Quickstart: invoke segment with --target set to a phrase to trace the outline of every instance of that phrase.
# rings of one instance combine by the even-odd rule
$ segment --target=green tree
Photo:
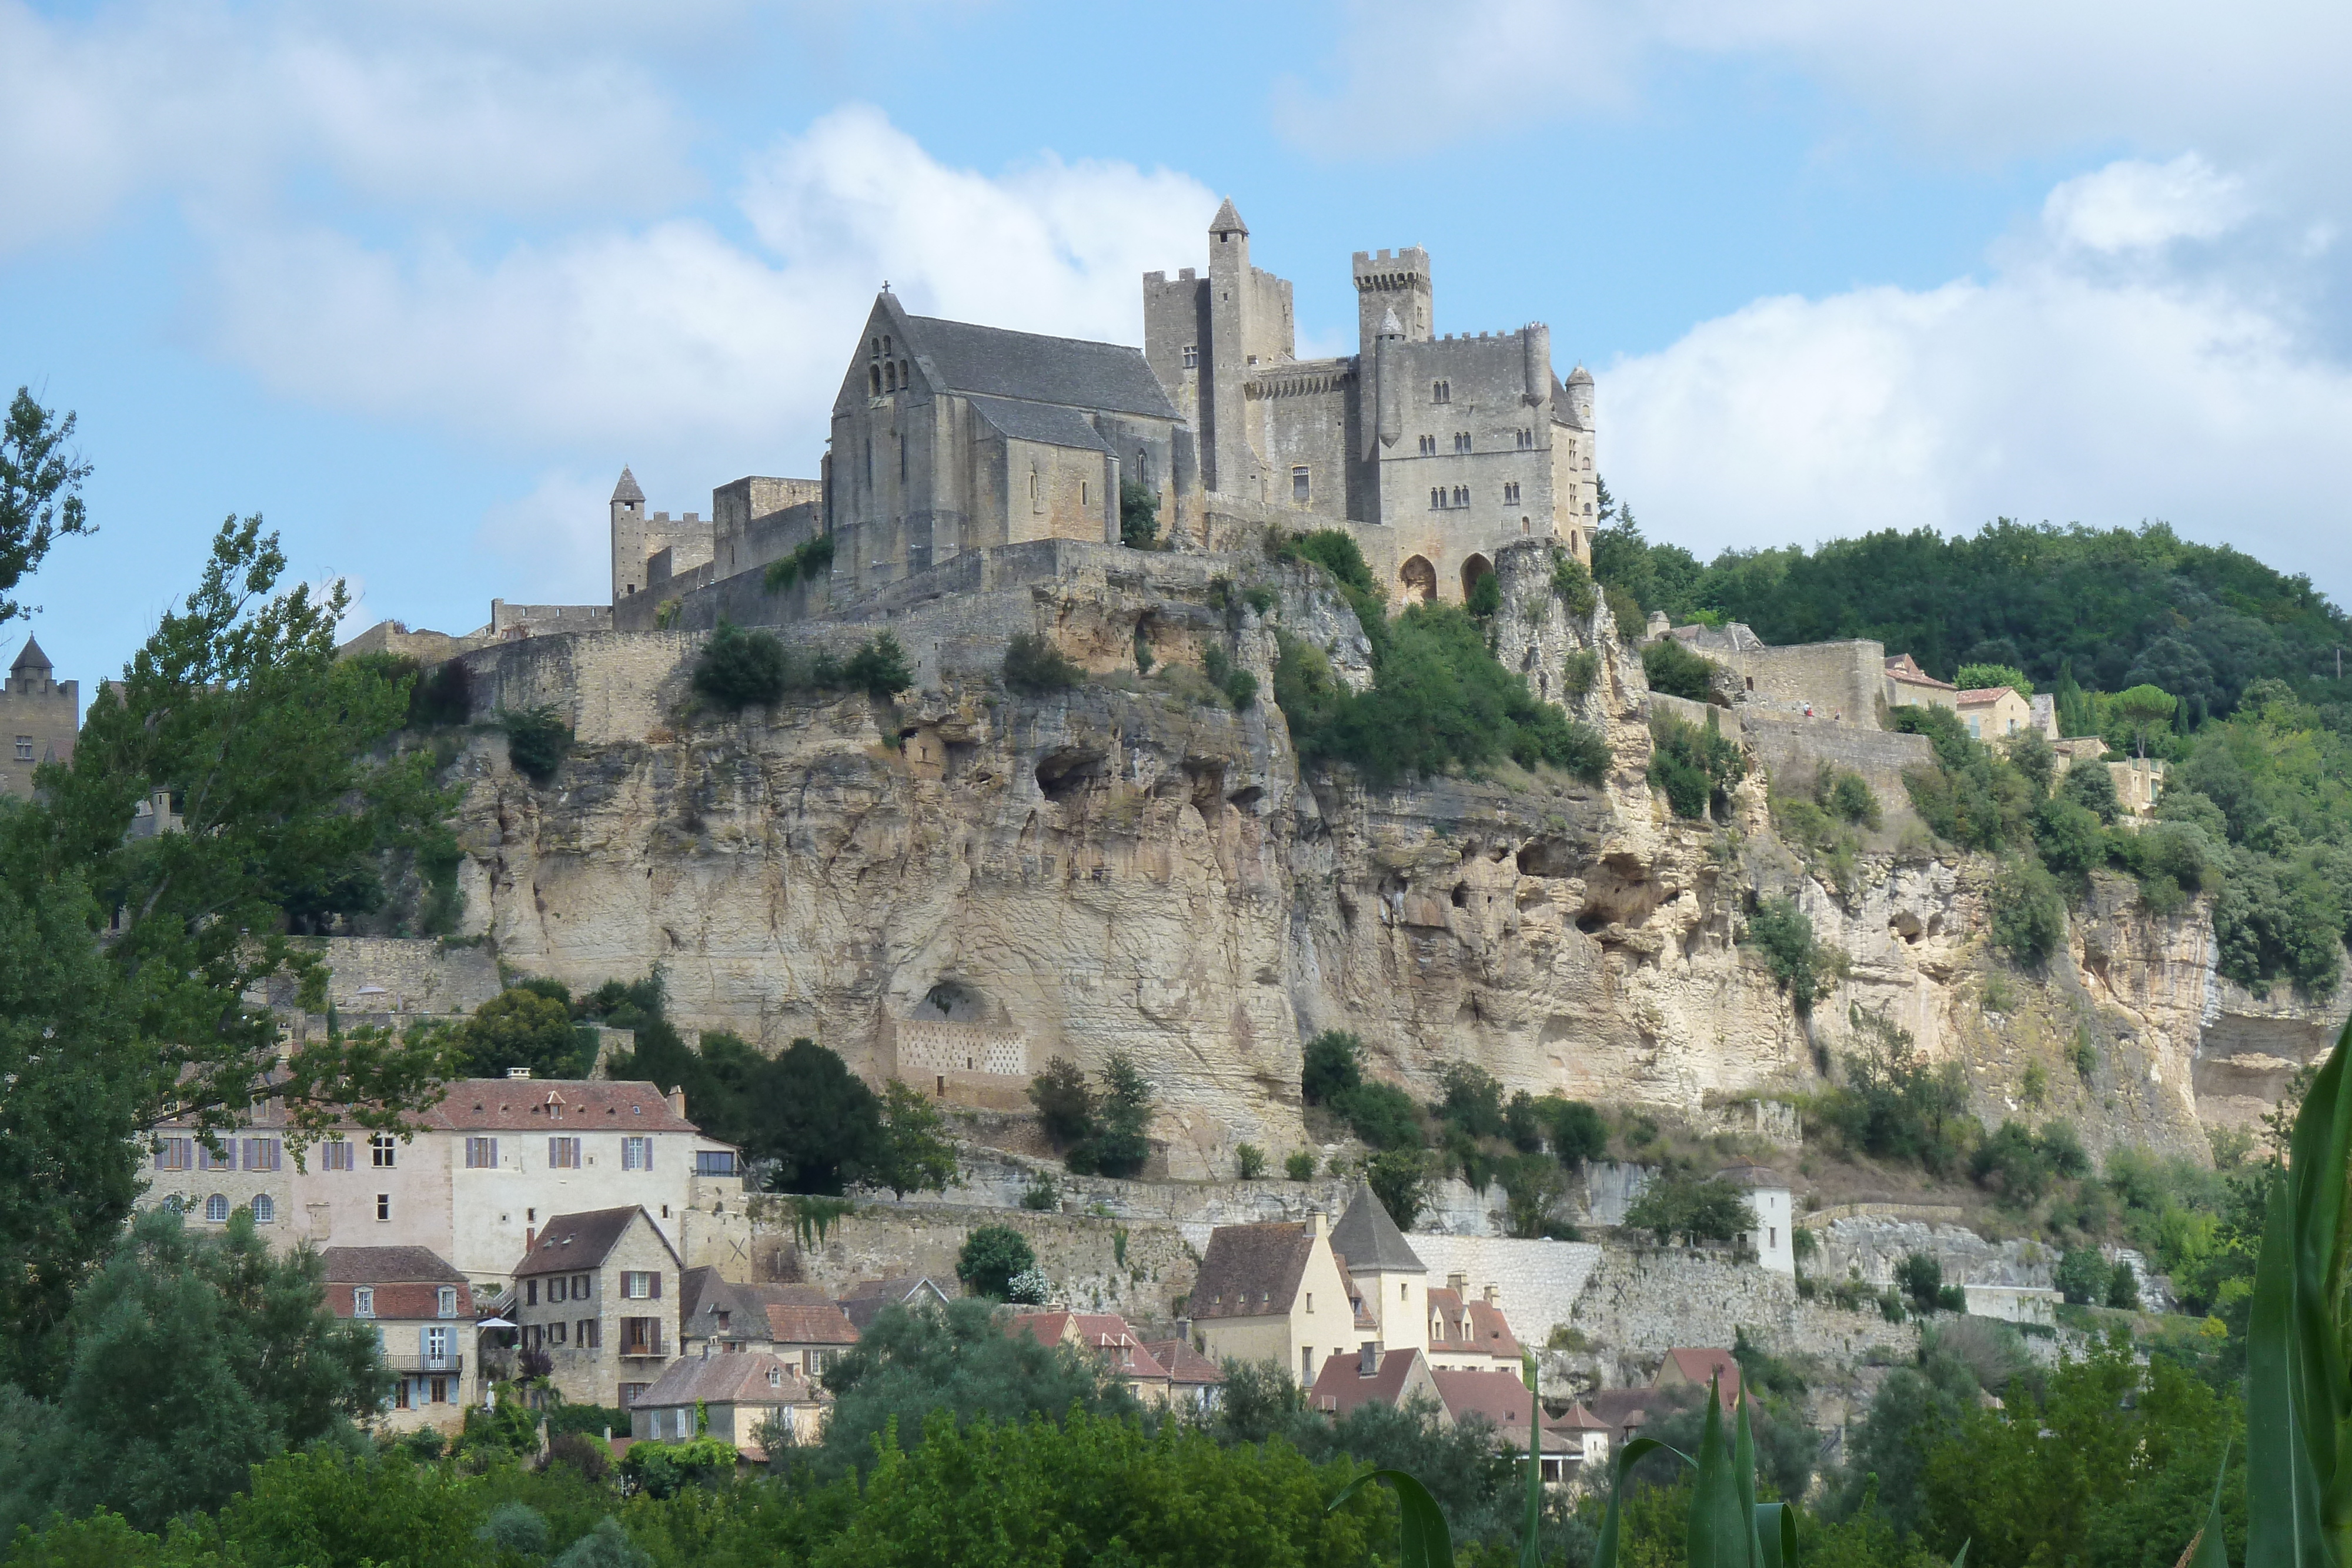
[[[1015,633],[1009,641],[1002,666],[1002,675],[1008,688],[1026,695],[1042,695],[1076,686],[1083,674],[1051,640],[1037,633]]]
[[[1789,897],[1761,899],[1748,923],[1748,939],[1763,958],[1775,979],[1790,996],[1793,1009],[1801,1016],[1808,1014],[1820,993],[1822,975],[1829,957],[1815,940],[1810,918]]]
[[[57,538],[92,532],[79,488],[93,469],[68,450],[77,421],[70,412],[59,419],[31,398],[28,388],[19,387],[0,426],[0,625],[26,613],[26,608],[10,596],[24,578],[38,569]]]
[[[536,1077],[562,1079],[585,1077],[587,1065],[581,1033],[563,1002],[521,987],[512,987],[480,1006],[458,1031],[465,1073],[478,1077],[502,1077],[511,1068],[526,1068]]]
[[[1965,691],[2009,686],[2029,700],[2033,696],[2032,682],[2023,672],[2010,664],[1992,663],[1962,664],[1955,677],[1955,684]]]
[[[549,783],[571,751],[574,734],[551,704],[499,715],[499,723],[509,737],[509,758],[514,768],[540,785]]]
[[[759,1072],[744,1086],[751,1134],[744,1147],[753,1158],[775,1161],[770,1190],[836,1197],[877,1168],[883,1134],[879,1100],[832,1051],[803,1037],[793,1040],[770,1070]]]
[[[388,1389],[373,1329],[335,1318],[323,1305],[323,1264],[308,1249],[274,1257],[241,1209],[218,1239],[188,1233],[175,1209],[161,1205],[138,1216],[109,1262],[74,1300],[72,1361],[53,1405],[18,1404],[10,1425],[38,1431],[8,1481],[10,1522],[26,1522],[54,1507],[74,1516],[105,1507],[148,1530],[191,1508],[217,1508],[246,1484],[246,1468],[283,1448],[323,1438],[373,1411]]]
[[[1714,711],[1710,710],[1703,727],[1662,712],[1654,716],[1650,727],[1654,745],[1647,777],[1652,787],[1664,792],[1675,816],[1700,821],[1726,806],[1729,792],[1746,775],[1746,762],[1738,746],[1721,735]]]
[[[934,1104],[919,1091],[895,1078],[887,1082],[881,1110],[881,1124],[873,1166],[865,1177],[866,1185],[887,1187],[901,1199],[909,1192],[941,1191],[958,1177],[959,1164],[942,1117]]]
[[[2098,1303],[2105,1298],[2111,1273],[2110,1267],[2095,1247],[2084,1246],[2070,1249],[2063,1254],[2054,1272],[2053,1283],[2067,1301],[2078,1304]]]
[[[1660,1170],[1628,1210],[1623,1222],[1627,1228],[1651,1230],[1662,1247],[1679,1235],[1689,1242],[1729,1239],[1758,1226],[1752,1207],[1744,1191],[1723,1177],[1698,1177],[1693,1172],[1671,1166]]]
[[[957,1277],[976,1295],[1003,1300],[1011,1278],[1035,1269],[1036,1260],[1031,1245],[1021,1232],[1004,1224],[990,1224],[976,1228],[967,1238],[960,1250],[956,1267]]]
[[[1309,1106],[1335,1104],[1341,1096],[1358,1088],[1362,1082],[1360,1038],[1352,1032],[1332,1030],[1320,1032],[1308,1041],[1304,1051],[1301,1086],[1303,1102]]]
[[[2169,725],[2179,706],[2178,698],[2154,685],[2138,685],[2123,691],[2114,700],[2114,711],[2136,741],[2140,758],[2146,758],[2148,735]]]
[[[716,706],[735,712],[748,706],[772,706],[782,698],[788,685],[788,662],[784,648],[772,633],[763,631],[747,631],[722,618],[698,658],[690,682],[695,692]]]
[[[257,518],[223,525],[201,584],[90,703],[71,763],[39,769],[40,800],[0,805],[0,988],[9,1001],[0,1036],[14,1084],[0,1111],[10,1166],[28,1179],[0,1203],[0,1291],[16,1331],[0,1359],[40,1390],[60,1367],[48,1339],[87,1268],[109,1249],[130,1205],[141,1135],[174,1114],[210,1133],[229,1130],[267,1098],[282,1103],[296,1144],[348,1117],[373,1130],[394,1130],[436,1098],[451,1064],[447,1040],[434,1032],[336,1031],[289,1045],[262,995],[286,981],[323,1011],[320,955],[288,939],[289,910],[362,856],[411,853],[437,835],[454,798],[432,785],[430,758],[381,747],[404,722],[409,690],[373,664],[335,659],[333,625],[349,602],[339,586],[316,598],[305,585],[277,594],[285,558]],[[134,807],[166,787],[179,798],[189,831],[131,840]]]
[[[1993,941],[2020,965],[2037,964],[2055,952],[2065,937],[2065,907],[2054,880],[2037,860],[2022,856],[2005,864],[1996,877],[1990,898]]]
[[[632,1542],[617,1519],[608,1514],[585,1534],[578,1538],[555,1559],[553,1568],[654,1568],[653,1557]],[[634,1447],[630,1457],[637,1457]]]
[[[1559,1161],[1538,1154],[1514,1155],[1502,1163],[1499,1173],[1506,1196],[1507,1228],[1511,1236],[1523,1239],[1541,1239],[1559,1228],[1559,1223],[1551,1218],[1551,1207],[1566,1192],[1566,1178]]]
[[[862,644],[843,666],[842,673],[845,683],[877,700],[887,700],[916,685],[916,675],[894,633],[884,632]]]
[[[1706,703],[1719,665],[1701,655],[1675,637],[1664,637],[1643,647],[1642,661],[1650,686],[1654,691],[1695,702]]]
[[[1365,1164],[1364,1176],[1370,1188],[1401,1229],[1411,1229],[1427,1201],[1430,1176],[1427,1158],[1418,1147],[1386,1151],[1371,1155]]]
[[[1097,1166],[1106,1176],[1130,1177],[1141,1173],[1150,1153],[1147,1133],[1152,1112],[1152,1090],[1129,1055],[1122,1051],[1110,1052],[1102,1070],[1103,1089],[1099,1101],[1099,1131],[1095,1140]]]
[[[1607,1155],[1609,1135],[1606,1121],[1596,1107],[1581,1101],[1571,1101],[1557,1095],[1548,1095],[1537,1103],[1538,1112],[1546,1127],[1546,1135],[1554,1155],[1563,1166],[1574,1171],[1588,1162],[1602,1158]]]
[[[1070,1060],[1056,1056],[1032,1081],[1026,1094],[1037,1109],[1046,1134],[1063,1147],[1091,1138],[1096,1131],[1096,1100],[1083,1071]]]
[[[1130,479],[1121,481],[1119,492],[1121,543],[1128,549],[1148,550],[1158,548],[1158,520],[1159,500],[1157,493],[1139,482]]]

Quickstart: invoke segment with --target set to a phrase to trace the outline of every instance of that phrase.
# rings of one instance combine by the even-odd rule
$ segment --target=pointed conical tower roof
[[[1423,1275],[1428,1271],[1367,1183],[1358,1183],[1357,1193],[1330,1235],[1331,1249],[1346,1257],[1350,1274],[1405,1272]]]
[[[1402,339],[1405,336],[1404,329],[1392,306],[1386,309],[1376,337]]]
[[[628,467],[625,464],[611,499],[615,503],[628,502],[643,504],[646,497]]]
[[[1209,233],[1213,235],[1237,233],[1246,236],[1249,231],[1237,211],[1232,199],[1228,196],[1223,203],[1210,226]]]
[[[34,637],[28,636],[26,643],[11,667],[11,674],[21,675],[29,670],[46,677],[53,671],[53,665]]]

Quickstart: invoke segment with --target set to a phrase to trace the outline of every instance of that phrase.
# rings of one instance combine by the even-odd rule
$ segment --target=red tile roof
[[[640,1205],[551,1218],[514,1271],[517,1279],[600,1268],[635,1218],[645,1217],[646,1226],[677,1262],[676,1253]]]
[[[328,1246],[321,1252],[327,1283],[370,1285],[400,1282],[465,1283],[468,1278],[428,1248],[410,1246],[357,1247]]]
[[[449,1083],[443,1100],[418,1118],[427,1127],[458,1132],[534,1131],[544,1129],[625,1131],[635,1133],[693,1133],[698,1131],[651,1082],[498,1079],[461,1079]]]
[[[1888,676],[1903,683],[1949,691],[1957,689],[1951,685],[1927,674],[1908,653],[1885,659],[1885,671]]]
[[[1065,1343],[1098,1355],[1122,1378],[1153,1380],[1169,1378],[1170,1372],[1134,1334],[1123,1317],[1116,1313],[1092,1314],[1058,1311],[1014,1315],[1006,1325],[1011,1335],[1027,1334],[1048,1346]]]
[[[1559,1416],[1547,1419],[1544,1426],[1552,1429],[1566,1432],[1579,1432],[1590,1430],[1609,1431],[1610,1424],[1596,1417],[1582,1401],[1572,1402],[1568,1411]]]
[[[1524,1449],[1531,1413],[1538,1408],[1519,1373],[1500,1370],[1437,1368],[1433,1375],[1448,1411],[1457,1422],[1472,1413],[1486,1415],[1504,1438],[1516,1440]]]
[[[1523,1353],[1500,1309],[1482,1300],[1475,1300],[1465,1304],[1472,1342],[1496,1357],[1517,1363]]]
[[[855,1344],[860,1335],[838,1304],[827,1301],[819,1302],[776,1302],[766,1305],[765,1313],[771,1341],[778,1344],[810,1345]]]
[[[1678,1381],[1704,1389],[1709,1385],[1710,1379],[1720,1375],[1719,1398],[1727,1410],[1738,1401],[1741,1383],[1739,1364],[1729,1351],[1717,1348],[1670,1348],[1654,1381],[1653,1387],[1667,1387]]]
[[[1157,1363],[1168,1371],[1174,1384],[1181,1386],[1216,1385],[1225,1381],[1221,1366],[1198,1352],[1189,1341],[1179,1339],[1160,1342],[1148,1342],[1144,1347]]]
[[[1358,1353],[1336,1352],[1324,1360],[1309,1395],[1309,1408],[1338,1417],[1371,1400],[1396,1406],[1407,1398],[1409,1388],[1430,1374],[1425,1360],[1416,1348],[1383,1352],[1371,1376],[1360,1374],[1360,1358]]]
[[[632,1409],[691,1406],[698,1403],[768,1405],[805,1404],[816,1401],[817,1394],[797,1373],[778,1357],[761,1353],[743,1353],[680,1359],[670,1364],[659,1378],[634,1400]]]
[[[1958,706],[1986,706],[1997,703],[2003,695],[2016,695],[2014,688],[2005,685],[1988,688],[1972,688],[1959,691],[1956,700]],[[2027,700],[2020,696],[2021,701]]]

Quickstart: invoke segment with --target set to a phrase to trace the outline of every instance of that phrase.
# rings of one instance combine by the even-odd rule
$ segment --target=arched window
[[[205,1217],[207,1221],[225,1224],[229,1216],[229,1202],[225,1195],[214,1194],[205,1200]]]
[[[869,392],[871,395],[879,395],[881,392],[881,373],[878,365],[869,365]]]
[[[890,335],[885,335],[882,340],[882,352],[887,355],[894,353],[894,347]]]
[[[1433,509],[1442,508],[1444,505],[1444,493],[1442,487],[1433,487],[1430,493],[1430,505]]]
[[[887,392],[893,392],[898,389],[897,364],[893,361],[887,365],[885,371],[883,390]]]
[[[266,1225],[274,1222],[274,1200],[268,1194],[260,1194],[254,1197],[250,1206],[255,1223]]]

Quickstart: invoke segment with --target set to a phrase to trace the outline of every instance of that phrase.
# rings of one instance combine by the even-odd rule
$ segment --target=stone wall
[[[1799,1298],[1793,1279],[1710,1252],[1603,1247],[1570,1323],[1601,1348],[1597,1373],[1604,1387],[1646,1384],[1668,1348],[1732,1346],[1741,1328],[1758,1343],[1774,1354],[1811,1354],[1854,1364],[1874,1350],[1905,1361],[1916,1354],[1916,1325],[1888,1323],[1878,1312],[1853,1312]]]
[[[469,1013],[503,989],[495,957],[481,945],[446,945],[434,938],[328,937],[305,944],[321,956],[329,971],[328,998],[346,1022],[365,1015],[455,1015]]]
[[[1825,764],[1860,774],[1872,789],[1889,821],[1910,815],[1909,794],[1902,778],[1907,770],[1933,766],[1933,750],[1927,737],[1749,711],[1742,715],[1742,733],[1758,764],[1779,780],[1811,779]]]
[[[1572,1324],[1578,1301],[1601,1262],[1603,1248],[1594,1244],[1483,1237],[1433,1236],[1416,1232],[1406,1239],[1427,1268],[1430,1287],[1445,1287],[1454,1274],[1462,1274],[1469,1295],[1476,1298],[1489,1284],[1497,1288],[1497,1301],[1514,1333],[1528,1348],[1541,1348],[1555,1325]]]

